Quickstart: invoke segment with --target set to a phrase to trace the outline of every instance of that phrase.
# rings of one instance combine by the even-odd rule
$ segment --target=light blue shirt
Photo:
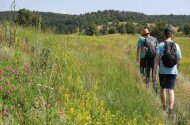
[[[145,38],[141,36],[138,41],[137,46],[139,48],[141,48],[140,53],[140,58],[144,58],[145,57],[145,53],[142,48],[144,44]]]
[[[160,64],[159,73],[162,74],[172,74],[177,75],[178,73],[177,65],[173,66],[175,67],[170,68],[166,67],[163,65],[161,57],[163,56],[164,48],[164,42],[160,43],[157,47],[157,54],[160,54]],[[176,46],[176,50],[177,49],[176,53],[177,59],[181,59],[182,57],[179,45],[176,43],[175,42]]]

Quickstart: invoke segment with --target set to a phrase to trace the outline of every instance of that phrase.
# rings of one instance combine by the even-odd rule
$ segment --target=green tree
[[[90,24],[86,30],[85,29],[85,34],[90,36],[97,35],[97,28],[95,24],[91,24],[91,26]]]
[[[30,22],[29,20],[30,24],[28,24],[34,27],[43,28],[44,28],[45,24],[44,21],[39,13],[35,12],[30,12]]]
[[[18,12],[18,14],[16,18],[16,21],[19,25],[24,26],[29,26],[31,23],[31,18],[30,11],[25,9],[24,7],[24,9],[20,9]]]
[[[124,24],[120,24],[122,25],[117,25],[117,27],[118,33],[122,34],[122,35],[126,33],[126,29]]]
[[[127,23],[125,26],[126,30],[126,33],[131,34],[135,34],[136,33],[135,29],[135,25],[131,23]]]
[[[183,31],[185,35],[190,35],[190,24],[186,24],[185,26],[184,24]]]
[[[106,25],[103,25],[102,30],[101,28],[99,32],[103,35],[107,35],[108,33],[108,29]]]
[[[108,32],[110,34],[116,34],[117,33],[117,29],[115,27],[111,27]]]
[[[165,38],[164,33],[165,32],[163,32],[166,27],[166,23],[164,22],[160,23],[157,23],[156,26],[153,27],[151,34],[152,36],[156,37],[159,42],[164,41]]]
[[[44,23],[45,24],[41,16],[38,12],[31,12],[28,10],[24,8],[22,10],[21,8],[18,12],[18,14],[16,18],[16,23],[20,25],[21,26],[31,26],[35,27],[40,28],[44,27]]]
[[[141,34],[142,34],[143,28],[144,30],[145,25],[144,25],[140,23],[139,23],[134,27],[136,27],[135,30],[136,28],[136,33]]]

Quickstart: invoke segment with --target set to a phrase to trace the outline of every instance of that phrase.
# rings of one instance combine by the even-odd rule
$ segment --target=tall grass
[[[111,35],[99,37],[94,37],[71,35],[56,35],[47,33],[43,33],[31,28],[19,28],[17,34],[16,42],[12,48],[8,48],[4,45],[4,56],[1,56],[0,70],[1,92],[0,107],[1,109],[0,124],[85,124],[171,124],[166,118],[166,113],[161,110],[161,104],[159,98],[151,90],[147,90],[139,74],[138,67],[134,61],[135,47],[136,41],[138,37],[137,35]]]
[[[180,37],[182,38],[178,37],[180,38],[175,38],[176,42],[180,45],[183,58],[182,58],[180,67],[180,71],[185,75],[190,78],[190,54],[188,53],[190,45],[189,44],[190,38],[187,37],[187,38]]]

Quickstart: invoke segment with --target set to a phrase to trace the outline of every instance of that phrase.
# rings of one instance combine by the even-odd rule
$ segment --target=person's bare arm
[[[140,57],[139,59],[140,54],[139,56],[140,52],[140,47],[137,47],[137,51],[136,60],[138,64],[139,62]]]
[[[177,59],[177,68],[179,68],[180,63],[180,59]]]

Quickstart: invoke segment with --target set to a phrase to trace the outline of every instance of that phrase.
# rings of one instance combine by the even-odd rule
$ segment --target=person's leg
[[[145,76],[146,72],[145,70],[146,68],[145,67],[141,67],[141,74],[143,78],[144,82],[146,79],[146,74]]]
[[[152,70],[153,72],[153,70],[152,66],[153,68],[153,62],[154,58],[149,58],[146,63],[146,68],[147,66],[146,71],[147,84],[150,84],[150,72],[151,74],[154,73],[150,71]]]
[[[161,95],[161,99],[163,106],[164,110],[166,110],[166,89],[162,88],[161,89],[161,93],[160,91]]]
[[[141,66],[140,67],[140,73],[144,81],[145,81],[146,77],[145,76],[145,68]]]
[[[166,109],[166,87],[165,89],[166,85],[165,80],[165,75],[163,74],[159,74],[160,88],[161,88],[160,93],[162,104],[165,111]]]
[[[153,88],[157,94],[159,93],[158,90],[158,85],[157,80],[153,80],[153,71],[154,65],[153,63],[151,69],[152,67],[152,74],[151,72],[152,78],[151,76],[153,84]]]
[[[144,69],[141,65],[140,67],[140,72],[143,77],[144,77],[145,71],[144,73]]]
[[[148,84],[150,84],[150,75],[151,67],[148,67],[147,65],[146,70],[146,84],[150,85]]]
[[[140,60],[140,72],[143,77],[145,77],[145,60],[146,59],[142,58]]]
[[[169,80],[168,81],[169,85],[168,83],[169,87],[168,85],[169,93],[169,97],[170,103],[169,106],[170,104],[170,109],[173,109],[174,105],[174,98],[175,100],[174,90],[176,79],[177,76],[175,75],[169,75],[168,78]]]
[[[174,103],[174,90],[173,89],[169,89],[169,95],[170,105],[170,109],[173,109]]]
[[[154,66],[154,62],[152,62],[151,71],[151,73],[152,77],[151,77],[153,82],[154,82],[153,79],[153,72]],[[157,72],[156,71],[156,73],[157,73]]]
[[[176,75],[170,74],[169,74],[165,76],[167,77],[165,78],[166,80],[166,84],[167,82],[166,87],[167,89],[168,87],[169,93],[169,97],[170,103],[169,101],[170,109],[173,109],[174,103],[174,97],[175,99],[174,94],[174,90],[176,79]]]
[[[169,89],[169,99],[170,101],[169,106],[170,104],[169,109],[169,113],[168,111],[169,115],[168,113],[169,118],[170,118],[174,119],[176,116],[174,110],[174,90],[173,89]]]

